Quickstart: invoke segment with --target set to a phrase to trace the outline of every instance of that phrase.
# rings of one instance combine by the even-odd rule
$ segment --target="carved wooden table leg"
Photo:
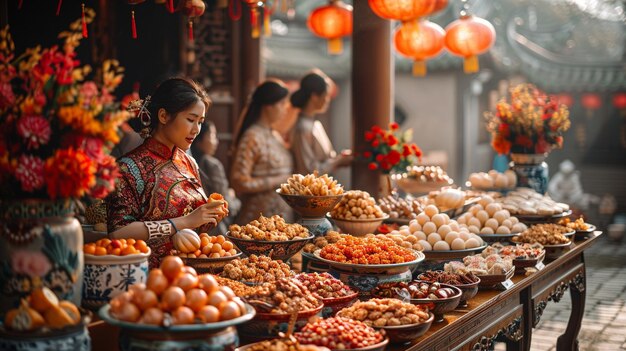
[[[579,350],[577,337],[579,333],[584,312],[586,296],[586,284],[585,269],[578,273],[570,284],[570,292],[572,303],[572,308],[566,331],[558,338],[557,345],[557,351],[575,351]]]

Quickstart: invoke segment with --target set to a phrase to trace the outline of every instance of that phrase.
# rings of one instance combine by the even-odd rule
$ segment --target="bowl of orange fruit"
[[[145,283],[148,275],[148,261],[151,251],[145,241],[132,239],[112,239],[104,238],[92,243],[88,243],[83,246],[84,259],[85,263],[83,277],[82,306],[91,309],[97,309],[106,303],[112,298],[128,290],[129,286],[138,283]]]
[[[199,274],[191,267],[185,265],[179,256],[166,256],[159,267],[151,270],[146,284],[136,284],[131,286],[129,290],[117,296],[99,310],[100,317],[111,325],[136,332],[134,336],[140,338],[148,338],[151,342],[157,340],[183,340],[206,339],[209,333],[214,333],[251,320],[255,314],[254,308],[235,295],[229,287],[220,285],[212,274]]]
[[[206,233],[197,234],[190,229],[185,229],[178,232],[173,238],[174,249],[171,254],[180,257],[185,265],[192,267],[199,273],[207,273],[218,274],[222,272],[225,265],[234,259],[238,258],[243,254],[233,244],[222,235],[212,236]]]

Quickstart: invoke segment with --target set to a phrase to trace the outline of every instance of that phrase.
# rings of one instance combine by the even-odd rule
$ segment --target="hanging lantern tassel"
[[[250,9],[250,13],[251,19],[250,18],[251,26],[251,37],[254,38],[259,38],[260,34],[259,18],[258,7],[254,7]]]
[[[474,55],[472,55],[464,58],[464,72],[467,73],[474,73],[479,71],[479,65],[478,56]]]
[[[56,16],[59,16],[62,3],[62,0],[59,0],[57,5]]]
[[[193,26],[193,22],[190,18],[189,22],[188,35],[188,39],[191,43],[192,42],[194,41]]]
[[[82,34],[83,38],[88,38],[88,34],[87,25],[85,17],[85,3],[81,4],[82,10]],[[59,4],[59,8],[60,10],[60,6]],[[60,5],[60,2],[59,3]]]
[[[342,53],[343,49],[343,44],[341,36],[336,38],[331,38],[327,40],[328,44],[328,52],[329,54],[338,55]]]
[[[18,10],[21,10],[23,4],[23,0],[19,0],[18,5]]]
[[[134,10],[132,11],[131,12],[131,23],[132,37],[133,39],[137,39],[137,32],[135,18],[135,14]]]
[[[174,1],[172,0],[168,0],[168,2],[167,9],[169,13],[174,13],[175,9],[174,8]]]
[[[267,37],[271,37],[272,33],[272,32],[270,24],[270,11],[268,8],[264,7],[263,11],[264,17],[264,22],[263,20],[264,28],[264,35]]]
[[[426,61],[417,59],[415,61],[414,59],[412,70],[413,76],[425,76],[427,72],[427,68]]]

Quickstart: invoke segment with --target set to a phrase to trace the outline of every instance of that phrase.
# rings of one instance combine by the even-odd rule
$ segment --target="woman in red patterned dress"
[[[215,226],[227,213],[223,213],[222,206],[207,205],[207,196],[203,190],[196,162],[186,152],[199,132],[210,104],[210,100],[206,92],[196,82],[183,78],[171,78],[160,84],[152,96],[146,98],[140,107],[138,125],[132,126],[147,138],[140,146],[118,159],[120,174],[116,190],[107,200],[108,223],[109,237],[114,238],[132,238],[146,240],[152,251],[150,266],[155,267],[160,263],[160,259],[169,254],[172,247],[171,236],[179,230],[187,228],[205,231]]]

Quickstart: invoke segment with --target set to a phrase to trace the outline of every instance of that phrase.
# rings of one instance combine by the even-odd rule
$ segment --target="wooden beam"
[[[353,15],[354,19],[352,41],[352,126],[354,151],[360,154],[368,148],[368,144],[364,141],[364,133],[374,125],[379,125],[384,129],[389,123],[393,114],[394,63],[391,48],[391,22],[383,19],[374,14],[370,8],[367,1],[355,1]],[[380,191],[380,171],[370,171],[366,162],[357,158],[352,166],[351,181],[353,189],[365,190],[377,198]]]

